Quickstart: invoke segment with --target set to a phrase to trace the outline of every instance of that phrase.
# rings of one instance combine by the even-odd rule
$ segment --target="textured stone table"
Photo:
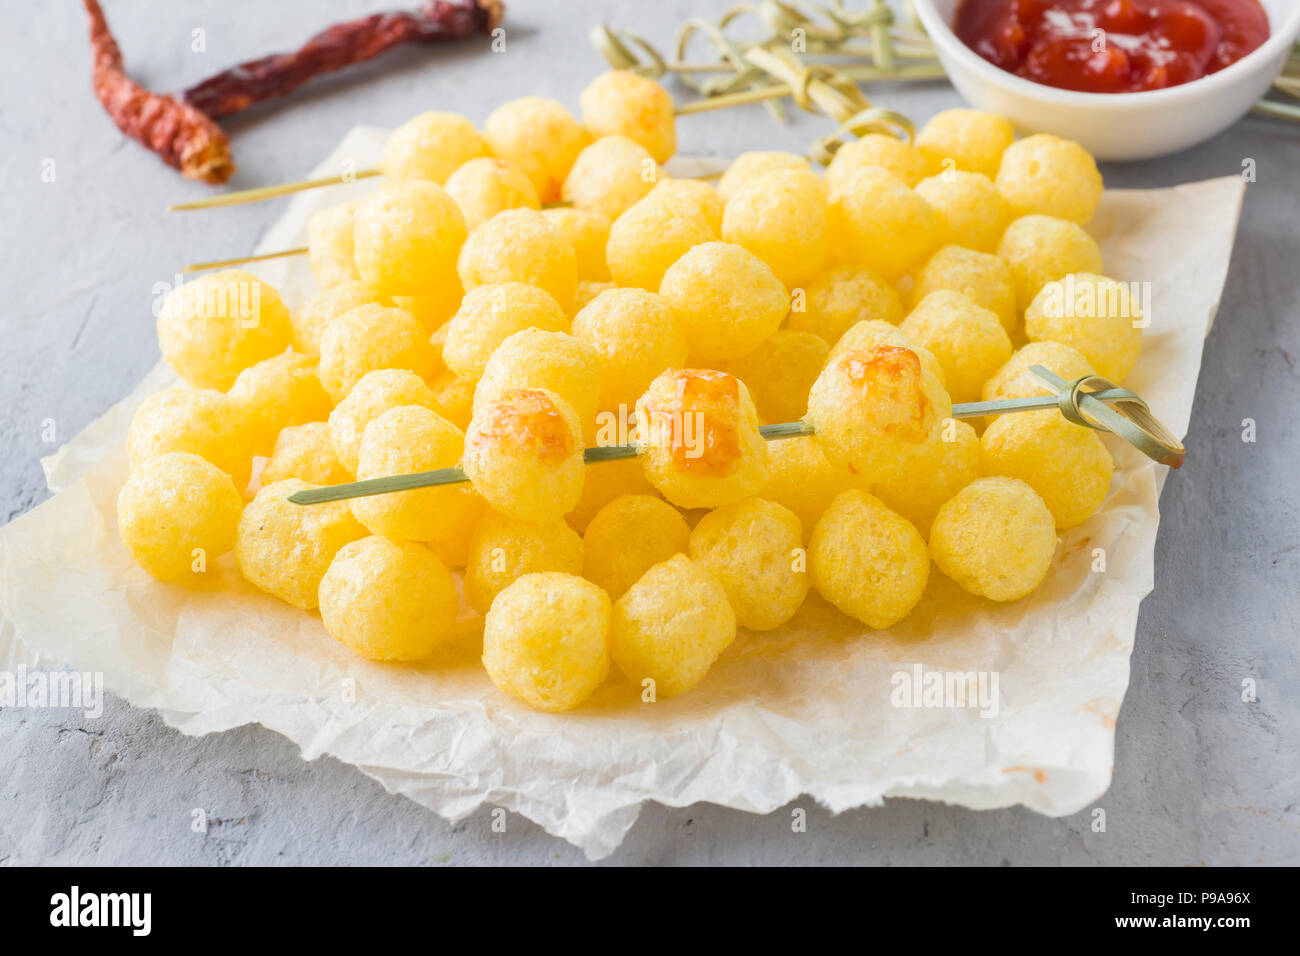
[[[703,805],[672,811],[649,805],[610,863],[1223,864],[1300,862],[1300,681],[1296,623],[1300,616],[1300,430],[1292,420],[1300,401],[1300,230],[1300,127],[1249,118],[1213,141],[1175,157],[1103,170],[1110,186],[1161,186],[1238,172],[1247,158],[1256,164],[1223,305],[1206,350],[1185,467],[1166,482],[1154,591],[1143,604],[1130,689],[1118,722],[1114,784],[1096,805],[1107,810],[1107,832],[1092,833],[1090,812],[1055,821],[1022,809],[980,813],[907,799],[834,817],[810,806],[807,833],[791,833],[789,808],[763,817]],[[85,29],[78,3],[17,10],[3,30],[0,185],[4,197],[0,390],[0,520],[11,520],[47,497],[38,458],[54,450],[42,430],[50,419],[64,442],[125,393],[158,358],[149,304],[181,262],[242,254],[278,212],[274,203],[185,216],[164,214],[165,203],[202,194],[117,133],[90,94]],[[0,710],[0,864],[578,863],[583,855],[518,816],[497,834],[486,812],[454,827],[330,758],[306,764],[288,741],[261,727],[187,739],[154,716],[111,699],[102,718],[90,722],[57,710]],[[356,122],[393,126],[423,108],[448,108],[480,121],[496,103],[528,92],[552,96],[570,104],[603,63],[585,39],[586,27],[605,19],[668,46],[673,25],[693,13],[716,15],[725,4],[685,0],[551,3],[512,0],[506,49],[411,50],[306,89],[289,104],[230,121],[239,169],[233,187],[293,180],[312,165]],[[233,62],[294,45],[332,19],[401,4],[399,0],[147,3],[106,0],[107,12],[135,76],[158,89],[178,88]],[[680,121],[682,151],[728,155],[755,148],[801,149],[830,128],[824,117],[796,116],[784,127],[751,106]],[[874,97],[921,120],[958,100],[945,84],[878,90]],[[195,806],[212,817],[206,835],[189,828]],[[1244,418],[1257,421],[1258,441],[1241,441]],[[1240,700],[1247,677],[1259,687],[1256,704]]]

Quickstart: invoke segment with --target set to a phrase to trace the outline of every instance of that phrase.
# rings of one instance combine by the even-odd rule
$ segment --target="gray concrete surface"
[[[1216,139],[1176,157],[1104,169],[1110,186],[1159,186],[1238,172],[1245,157],[1257,162],[1220,316],[1206,349],[1185,468],[1167,481],[1154,591],[1143,605],[1130,689],[1119,720],[1114,784],[1096,806],[1106,809],[1107,831],[1092,832],[1090,811],[1056,821],[1019,809],[981,813],[905,799],[836,817],[812,808],[806,834],[791,834],[789,809],[762,817],[702,805],[675,811],[649,806],[610,864],[1268,864],[1300,862],[1297,624],[1300,613],[1300,441],[1294,417],[1300,405],[1300,233],[1300,127],[1251,118]],[[268,203],[197,215],[166,215],[165,202],[203,194],[117,133],[90,94],[88,53],[80,4],[65,2],[11,9],[0,33],[0,191],[5,244],[0,259],[0,521],[25,512],[47,497],[38,458],[53,449],[42,441],[43,422],[52,419],[63,442],[129,390],[158,357],[149,308],[154,282],[169,281],[180,262],[249,251],[278,208]],[[288,741],[257,727],[192,740],[168,729],[158,717],[113,700],[96,722],[49,710],[0,710],[0,864],[579,863],[582,854],[518,817],[496,834],[487,813],[453,827],[334,760],[304,763]],[[585,40],[586,27],[602,20],[635,29],[667,46],[673,25],[692,13],[716,15],[723,3],[683,0],[595,2],[511,0],[507,50],[409,51],[304,91],[290,103],[228,122],[240,168],[235,187],[296,179],[357,121],[392,126],[424,107],[459,109],[478,121],[499,101],[531,91],[571,103],[603,64]],[[107,11],[135,76],[156,88],[178,88],[232,62],[294,44],[327,22],[399,1],[105,0]],[[780,127],[756,106],[681,121],[683,151],[731,155],[750,148],[803,149],[829,122],[809,116]],[[921,120],[958,100],[949,87],[880,88],[875,97]],[[190,829],[196,806],[213,820],[204,835]],[[1242,419],[1258,422],[1258,442],[1241,442]],[[1257,681],[1258,702],[1241,702],[1242,680]],[[194,30],[204,30],[206,53],[191,52]]]

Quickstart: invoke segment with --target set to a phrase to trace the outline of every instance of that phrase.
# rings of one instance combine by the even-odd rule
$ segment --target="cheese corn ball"
[[[997,176],[1003,153],[1015,140],[1014,131],[1009,121],[997,114],[970,109],[950,109],[938,113],[928,121],[917,135],[915,142],[916,148],[926,158],[931,174],[938,174],[945,169],[946,161],[951,161],[952,168],[983,174],[991,180]]]
[[[929,546],[931,556],[940,570],[968,592],[1002,602],[1017,601],[1037,588],[1049,570],[1058,541],[1052,513],[1031,486],[1014,478],[992,477],[979,479],[966,486],[940,508],[931,529]]]
[[[612,501],[623,495],[644,495],[657,498],[658,492],[648,480],[640,461],[633,458],[604,462],[588,467],[584,480],[582,494],[577,505],[564,517],[568,524],[581,534],[585,532],[596,514]],[[603,444],[611,444],[616,442],[610,441]],[[597,445],[603,443],[598,438]]]
[[[319,602],[322,619],[329,634],[361,657],[376,661],[412,661],[427,657],[451,632],[458,610],[455,587],[447,568],[433,552],[418,543],[393,541],[377,534],[351,542],[339,549],[319,585]]]
[[[543,289],[519,282],[505,282],[500,284],[479,286],[466,294],[459,309],[448,325],[441,355],[448,368],[463,378],[476,380],[482,375],[493,352],[510,337],[527,329],[537,329],[553,332],[567,332],[570,322],[553,296]]]
[[[938,439],[944,419],[951,417],[951,401],[937,377],[924,369],[915,351],[897,346],[882,345],[848,351],[831,360],[811,388],[806,419],[814,427],[817,440],[833,465],[847,469],[863,482],[882,480],[923,446]]]
[[[310,217],[307,224],[309,265],[313,275],[321,289],[327,290],[343,283],[360,281],[354,254],[354,226],[357,203],[349,202],[316,211]]]
[[[430,181],[412,180],[379,190],[357,206],[354,225],[355,259],[361,281],[381,295],[419,296],[436,294],[440,288],[456,283],[457,259],[468,233],[464,217],[453,199],[439,186]]]
[[[249,428],[254,454],[269,454],[280,432],[286,427],[312,421],[322,421],[329,415],[332,405],[321,384],[314,360],[290,350],[251,366],[240,373],[228,393],[240,406]]]
[[[789,330],[812,332],[833,346],[848,330],[859,322],[880,320],[896,325],[903,320],[904,313],[900,297],[892,285],[879,276],[867,270],[851,266],[841,266],[830,269],[814,279],[808,287],[803,309],[792,309],[785,323]]]
[[[366,531],[354,518],[346,500],[305,506],[288,501],[290,494],[315,486],[299,479],[289,479],[263,486],[241,514],[235,546],[235,556],[241,575],[256,587],[294,606],[309,610],[316,607],[322,578],[340,548],[365,536]]]
[[[459,274],[467,295],[478,287],[515,282],[534,286],[547,291],[566,314],[571,307],[577,283],[577,261],[573,245],[566,236],[537,211],[528,209],[514,209],[500,213],[475,228],[460,251]]]
[[[764,262],[740,246],[724,242],[709,242],[691,249],[669,268],[663,277],[659,293],[686,337],[692,355],[711,361],[738,358],[748,353],[777,330],[789,309],[789,296],[781,282]]]
[[[1100,375],[1117,383],[1122,382],[1135,366],[1141,346],[1143,317],[1139,303],[1131,293],[1129,285],[1098,275],[1087,273],[1072,273],[1044,285],[1025,311],[1025,332],[1030,341],[1055,341],[1072,347],[1083,353]]]
[[[981,173],[950,170],[923,180],[914,187],[916,193],[926,200],[938,217],[942,242],[985,252],[993,251],[1012,216],[1010,208],[990,179]]]
[[[983,385],[982,400],[988,401],[1054,394],[1053,388],[1029,370],[1031,365],[1041,365],[1068,382],[1096,373],[1084,354],[1072,347],[1055,341],[1041,341],[1028,343],[1020,349]]]
[[[945,381],[944,370],[935,356],[900,328],[881,320],[859,322],[850,328],[833,346],[828,357],[828,363],[849,352],[873,348],[880,345],[895,346],[910,350],[915,353],[923,369],[932,375],[943,385]]]
[[[404,369],[381,369],[369,373],[359,380],[328,416],[328,426],[334,449],[341,465],[350,474],[356,474],[360,445],[367,425],[386,410],[400,406],[419,405],[435,411],[439,410],[435,394],[419,375]]]
[[[613,220],[651,191],[659,176],[659,169],[652,154],[638,143],[623,135],[607,135],[590,144],[577,156],[562,188],[561,196],[579,210],[601,214]]]
[[[157,320],[157,335],[163,358],[185,381],[196,388],[228,389],[242,369],[282,352],[290,345],[290,315],[275,289],[252,274],[239,270],[223,270],[184,283],[165,296]]]
[[[471,122],[464,117],[454,113],[427,111],[412,118],[395,129],[386,140],[381,156],[379,167],[382,175],[395,182],[423,180],[442,185],[463,165],[478,158],[490,156],[490,148]]]
[[[750,151],[742,153],[736,157],[718,181],[717,192],[724,201],[728,201],[740,185],[759,175],[774,171],[789,170],[811,171],[810,163],[806,157],[793,153],[781,151]]]
[[[785,507],[798,517],[805,535],[810,534],[818,519],[836,496],[855,485],[854,476],[846,470],[832,466],[814,437],[804,436],[768,442],[770,477],[759,493],[761,497]]]
[[[715,188],[703,180],[670,178],[661,175],[660,179],[651,192],[655,202],[663,204],[673,205],[685,210],[702,213],[707,221],[715,236],[720,235],[725,208],[725,201]]]
[[[462,431],[425,406],[413,405],[390,408],[367,423],[358,452],[357,479],[364,480],[454,467],[460,461],[465,444]],[[458,531],[480,517],[484,503],[469,485],[463,483],[406,490],[350,499],[353,515],[372,533],[398,539],[445,544]]]
[[[473,398],[477,384],[475,380],[458,376],[450,371],[433,378],[429,385],[434,397],[433,409],[445,418],[463,430],[467,428],[473,413]]]
[[[602,214],[564,207],[556,207],[541,211],[544,218],[573,244],[576,258],[580,287],[586,282],[608,282],[610,273],[604,256],[613,219]],[[575,294],[575,310],[590,301],[589,297],[579,302]]]
[[[263,485],[296,477],[313,485],[331,485],[349,482],[354,475],[342,466],[335,451],[328,424],[322,420],[285,428],[280,433],[259,478]]]
[[[543,572],[561,572],[573,575],[582,574],[584,547],[582,537],[561,519],[551,519],[539,523],[522,521],[489,511],[478,524],[470,538],[465,573],[465,594],[469,605],[480,614],[486,614],[500,592],[524,575]]]
[[[117,520],[120,537],[134,560],[152,576],[162,581],[181,581],[215,568],[217,559],[233,548],[243,500],[230,476],[195,453],[174,452],[150,458],[134,469],[118,495]]]
[[[941,227],[938,218],[927,202],[904,182],[884,169],[870,166],[854,169],[840,182],[831,184],[829,195],[828,228],[832,253],[842,262],[867,268],[890,281],[896,280],[928,255],[939,244]]]
[[[825,365],[830,351],[825,341],[814,333],[785,330],[779,330],[746,356],[727,363],[726,370],[744,382],[749,389],[761,419],[769,423],[793,422],[802,418],[811,386]]]
[[[1069,221],[1041,215],[1029,215],[1016,220],[1009,225],[999,243],[997,254],[1009,267],[1015,280],[1017,301],[1021,309],[1026,308],[1045,284],[1071,273],[1101,273],[1102,257],[1097,243],[1081,226]]]
[[[810,171],[788,170],[768,173],[752,178],[740,186],[726,203],[722,224],[722,238],[727,242],[740,245],[766,263],[788,289],[810,281],[822,271],[827,257],[827,191],[820,178]]]
[[[1066,529],[1079,525],[1099,508],[1108,491],[1113,471],[1113,460],[1095,430],[1069,423],[1056,409],[1000,415],[982,434],[982,469],[986,475],[1018,478],[1032,487],[1042,498],[1052,512],[1057,528]]]
[[[583,576],[602,588],[614,599],[619,598],[653,566],[687,550],[691,532],[685,520],[676,508],[654,495],[630,494],[615,498],[598,511],[587,526],[583,539],[584,549]]]
[[[953,400],[960,402],[973,401],[979,398],[983,384],[1011,357],[1013,349],[1005,329],[996,314],[976,304],[968,297],[958,292],[940,290],[928,294],[916,306],[899,327],[901,331],[933,354],[943,368],[946,387]]]
[[[212,390],[173,388],[150,395],[136,410],[128,430],[127,449],[132,470],[137,469],[147,460],[174,452],[185,452],[202,457],[229,475],[241,492],[248,484],[253,453],[251,437],[243,411],[239,404],[225,394]]]
[[[308,300],[290,316],[291,334],[291,345],[294,351],[302,355],[314,358],[319,357],[319,340],[324,330],[334,318],[359,306],[377,301],[374,293],[358,281],[346,280],[326,289]]]
[[[482,660],[493,685],[537,709],[554,713],[571,709],[585,701],[605,679],[610,668],[609,639],[611,608],[609,597],[596,586],[573,574],[553,572],[527,574],[503,590],[486,614]]]
[[[809,547],[809,563],[813,585],[820,595],[844,613],[877,630],[888,628],[907,616],[923,596],[927,582],[930,562],[926,544],[918,530],[909,521],[890,510],[878,499],[862,490],[848,490],[836,497],[814,528]]]
[[[540,202],[533,184],[523,172],[502,159],[483,157],[464,162],[446,181],[444,190],[454,201],[464,217],[467,228],[472,230],[501,211],[517,208],[540,209]]]
[[[721,227],[713,225],[704,210],[684,208],[682,204],[657,198],[653,193],[636,203],[613,222],[606,250],[606,259],[613,281],[620,287],[636,287],[658,293],[666,271],[693,247],[718,239]]]
[[[484,122],[483,135],[495,155],[510,162],[522,170],[533,183],[541,202],[548,203],[559,199],[562,185],[576,157],[591,140],[591,136],[563,106],[556,101],[535,96],[528,96],[505,103],[495,109]]]
[[[717,577],[727,594],[739,625],[757,631],[771,630],[787,622],[804,602],[810,587],[803,547],[803,530],[798,518],[790,509],[757,497],[712,510],[698,522],[690,534],[689,557]]]
[[[684,508],[715,507],[754,495],[768,479],[767,444],[760,434],[756,410],[745,384],[733,376],[720,371],[669,369],[655,378],[637,403],[638,438],[643,444],[642,459],[648,479],[670,502]]]
[[[1018,316],[1014,278],[1007,264],[995,255],[953,245],[943,247],[931,256],[917,272],[911,295],[913,303],[918,303],[933,291],[948,290],[963,294],[978,305],[995,313],[1008,334],[1015,330]]]
[[[601,363],[599,355],[592,346],[567,333],[531,328],[512,334],[491,354],[476,388],[473,406],[476,411],[511,388],[542,389],[552,392],[566,401],[583,423],[594,423],[601,390]]]
[[[832,189],[843,188],[853,173],[860,169],[872,167],[885,169],[911,188],[927,176],[928,168],[925,156],[913,145],[890,135],[873,133],[843,145],[835,153],[826,171],[827,186]]]
[[[425,379],[435,368],[436,356],[428,342],[427,335],[416,319],[404,310],[372,303],[360,306],[336,318],[322,333],[318,373],[320,381],[331,399],[338,403],[368,373],[384,369],[405,369]]]
[[[655,377],[666,368],[679,367],[685,363],[687,355],[686,339],[665,303],[657,294],[636,288],[614,288],[601,293],[573,317],[572,334],[594,350],[603,369],[599,406],[604,409],[616,409],[620,406],[631,407]]]
[[[1084,225],[1092,219],[1103,194],[1103,180],[1093,157],[1078,143],[1046,134],[1035,134],[1012,144],[1003,152],[996,178],[997,187],[1017,215],[1041,214],[1060,218]]]
[[[665,163],[676,153],[675,106],[669,93],[653,80],[625,70],[611,70],[599,76],[582,91],[579,102],[584,126],[595,137],[624,136],[645,148],[657,163]]]
[[[725,590],[715,576],[681,553],[651,568],[614,603],[610,633],[612,658],[628,679],[644,690],[646,680],[652,681],[655,700],[681,694],[697,685],[736,635],[736,619]]]
[[[966,422],[948,419],[941,430],[939,440],[921,446],[915,454],[904,461],[898,470],[872,485],[871,491],[891,509],[915,525],[923,536],[927,536],[935,515],[946,501],[981,475],[982,457],[980,440],[973,427]]]
[[[507,389],[476,409],[467,431],[462,466],[477,490],[495,510],[518,519],[538,522],[563,516],[578,504],[584,477],[583,444],[581,422],[570,405],[554,393],[541,389]]]

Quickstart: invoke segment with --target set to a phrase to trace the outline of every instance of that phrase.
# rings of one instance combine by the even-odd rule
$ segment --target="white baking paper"
[[[330,754],[453,821],[493,805],[519,812],[598,859],[614,851],[648,799],[674,807],[705,801],[763,814],[806,794],[834,811],[878,803],[888,796],[923,797],[980,809],[1022,804],[1049,816],[1075,813],[1104,793],[1111,779],[1115,720],[1127,686],[1139,602],[1152,588],[1158,493],[1168,471],[1107,436],[1119,464],[1109,498],[1097,516],[1063,536],[1052,574],[1033,596],[1007,607],[973,599],[935,571],[925,600],[905,622],[888,632],[872,632],[841,616],[814,595],[790,624],[770,634],[742,633],[698,688],[680,698],[642,704],[636,688],[614,676],[587,707],[562,716],[533,712],[493,688],[477,659],[478,621],[465,619],[455,645],[420,667],[361,661],[328,636],[317,615],[289,607],[242,582],[227,556],[218,582],[200,591],[157,583],[132,563],[116,532],[115,499],[127,472],[123,443],[132,411],[145,396],[175,381],[160,365],[126,398],[44,463],[54,497],[0,530],[0,668],[44,660],[104,674],[107,688],[191,735],[257,722],[294,740],[307,760]],[[1093,226],[1112,276],[1152,283],[1154,310],[1138,368],[1129,382],[1177,435],[1186,434],[1203,346],[1223,286],[1244,186],[1231,177],[1161,190],[1108,192]],[[983,717],[978,708],[897,707],[896,680],[916,669],[984,673],[998,680],[997,712]],[[363,182],[301,195],[267,234],[258,252],[303,245],[309,212],[374,186]],[[383,131],[356,128],[314,175],[371,166],[377,157]],[[310,291],[310,274],[301,258],[268,262],[258,270],[294,304]]]

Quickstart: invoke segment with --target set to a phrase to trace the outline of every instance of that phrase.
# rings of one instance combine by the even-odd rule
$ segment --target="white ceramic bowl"
[[[995,67],[961,42],[951,29],[960,0],[913,0],[918,16],[932,40],[941,63],[958,92],[975,107],[1004,115],[1022,131],[1050,133],[1077,141],[1102,160],[1135,160],[1171,153],[1203,141],[1234,123],[1267,91],[1300,31],[1300,3],[1295,0],[1260,0],[1269,18],[1271,34],[1267,41],[1249,55],[1217,73],[1183,85],[1148,92],[1100,94],[1061,90],[1027,80]]]

